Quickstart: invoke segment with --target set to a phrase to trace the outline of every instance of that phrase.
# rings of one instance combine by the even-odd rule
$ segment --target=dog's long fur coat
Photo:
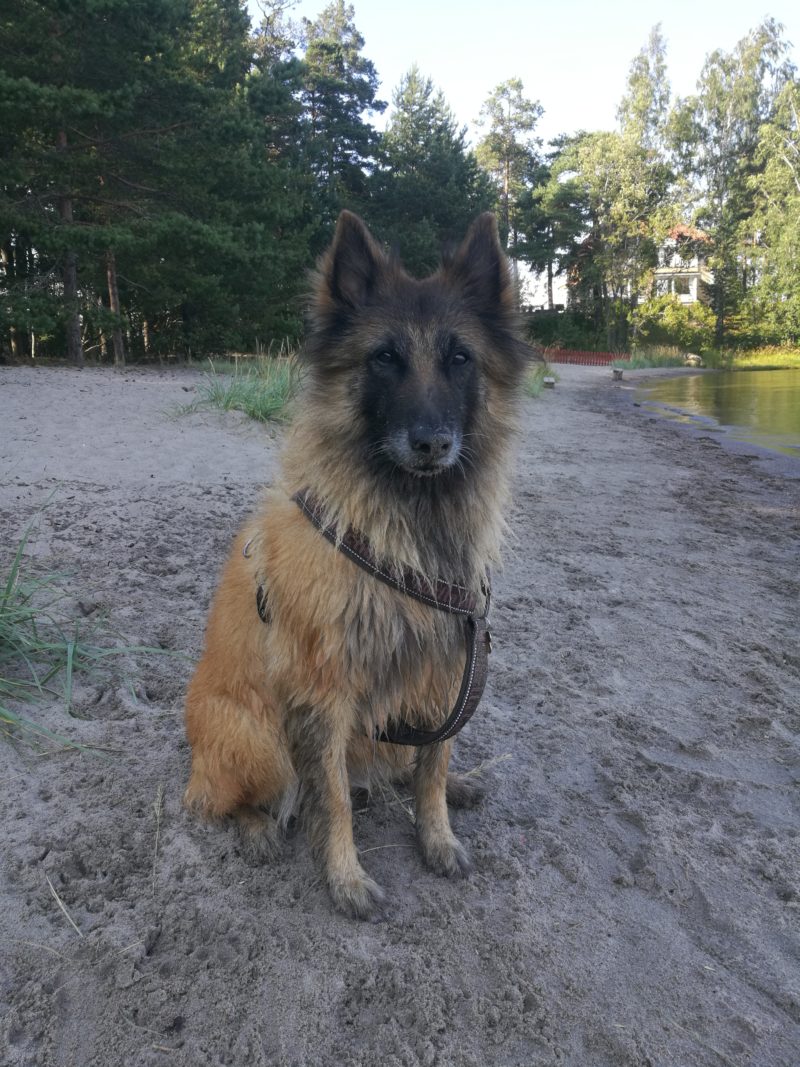
[[[386,256],[357,217],[345,212],[317,272],[306,352],[307,382],[285,450],[281,484],[269,492],[263,511],[248,522],[234,544],[211,609],[204,653],[188,690],[185,721],[193,759],[186,804],[206,817],[236,816],[251,846],[267,853],[278,841],[278,826],[299,792],[304,824],[337,908],[361,917],[371,914],[384,895],[361,867],[353,841],[350,786],[380,773],[414,777],[418,834],[423,857],[433,870],[450,876],[468,869],[467,853],[450,829],[446,798],[466,800],[468,784],[447,772],[451,741],[413,750],[375,741],[375,728],[400,719],[430,730],[445,721],[458,690],[465,658],[462,623],[377,581],[336,550],[305,517],[290,497],[308,487],[340,530],[350,526],[368,538],[376,558],[471,588],[478,596],[487,567],[497,560],[507,497],[508,451],[515,424],[516,395],[528,354],[516,331],[515,295],[492,215],[479,216],[455,254],[430,279],[410,279],[395,259]],[[259,586],[266,596],[263,622],[255,602]]]

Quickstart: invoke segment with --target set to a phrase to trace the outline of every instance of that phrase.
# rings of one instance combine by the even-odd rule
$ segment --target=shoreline
[[[800,479],[800,450],[796,456],[777,451],[755,442],[736,438],[738,428],[721,424],[709,416],[707,426],[673,417],[668,413],[660,411],[657,406],[647,407],[643,389],[648,384],[667,379],[703,374],[713,374],[718,372],[710,368],[682,368],[646,368],[632,371],[626,370],[621,381],[608,381],[612,398],[615,393],[626,400],[634,415],[643,418],[654,418],[696,440],[711,438],[717,441],[723,449],[732,454],[757,459],[765,473],[795,480]],[[604,386],[598,375],[592,385],[603,392]],[[582,370],[599,370],[605,378],[605,368],[578,368]],[[753,373],[758,373],[760,369],[752,369]],[[558,367],[559,374],[565,367]]]

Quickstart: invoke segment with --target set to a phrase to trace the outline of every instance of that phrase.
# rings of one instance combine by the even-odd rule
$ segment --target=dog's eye
[[[460,366],[466,364],[470,359],[469,354],[463,350],[456,350],[451,357],[451,364],[453,365]]]
[[[397,356],[392,350],[381,350],[374,354],[374,361],[380,365],[385,366],[391,365],[397,362]]]

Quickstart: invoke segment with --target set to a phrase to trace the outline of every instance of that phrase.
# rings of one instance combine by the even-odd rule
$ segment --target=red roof
[[[677,224],[668,232],[668,238],[675,240],[690,240],[705,243],[710,243],[710,238],[707,233],[695,227],[684,224]]]

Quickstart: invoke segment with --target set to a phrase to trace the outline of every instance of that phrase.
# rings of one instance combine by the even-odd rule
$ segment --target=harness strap
[[[340,536],[335,525],[325,525],[322,510],[307,488],[295,494],[292,498],[304,514],[330,543],[361,568],[395,589],[436,609],[463,617],[466,652],[465,666],[459,693],[452,711],[442,726],[434,731],[421,730],[405,722],[391,724],[383,731],[376,729],[376,740],[395,744],[419,746],[445,741],[459,732],[472,716],[483,694],[488,673],[488,654],[491,650],[491,634],[487,620],[490,598],[488,578],[483,588],[485,599],[484,615],[476,615],[476,596],[464,586],[446,583],[439,578],[432,582],[411,568],[392,570],[375,559],[368,541],[359,533],[350,529]]]
[[[457,734],[469,720],[478,706],[484,690],[488,673],[488,654],[491,649],[491,634],[485,617],[469,617],[465,623],[465,637],[467,652],[465,668],[458,697],[452,710],[444,724],[436,731],[425,731],[402,721],[389,727],[383,731],[376,730],[376,740],[397,744],[420,746],[445,741]]]
[[[476,609],[476,596],[464,586],[447,583],[440,579],[431,581],[411,568],[390,569],[375,559],[368,541],[363,535],[349,528],[341,536],[335,524],[326,525],[321,507],[307,489],[297,492],[292,498],[306,516],[328,541],[360,567],[384,583],[413,598],[445,612],[465,616],[472,616]]]

